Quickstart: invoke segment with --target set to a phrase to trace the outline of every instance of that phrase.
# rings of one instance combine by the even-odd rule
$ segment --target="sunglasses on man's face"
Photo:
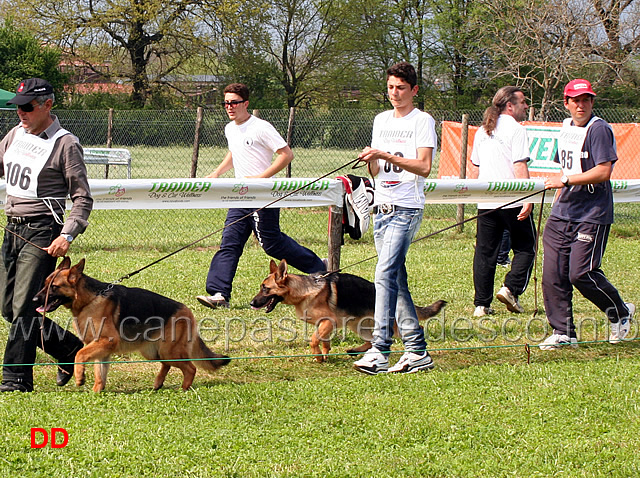
[[[229,106],[234,107],[240,104],[245,102],[245,100],[234,100],[230,101],[224,101],[220,104],[224,107],[225,107]]]
[[[21,111],[29,113],[30,112],[34,111],[35,107],[32,103],[28,103],[23,105],[18,105],[18,109],[22,110]]]

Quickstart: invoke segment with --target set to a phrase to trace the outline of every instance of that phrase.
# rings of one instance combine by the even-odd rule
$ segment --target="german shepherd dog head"
[[[40,304],[36,311],[41,314],[52,312],[63,306],[70,308],[75,296],[75,285],[78,279],[83,273],[85,263],[85,259],[81,259],[79,263],[72,267],[70,266],[71,262],[69,257],[65,256],[63,260],[56,270],[46,278],[44,286],[33,299],[33,301]]]
[[[54,311],[61,306],[71,309],[74,319],[74,327],[85,346],[78,351],[75,358],[74,374],[77,386],[84,384],[85,376],[85,362],[99,362],[94,367],[95,382],[93,391],[104,390],[110,356],[115,353],[126,353],[137,351],[149,360],[160,360],[161,369],[154,382],[154,390],[162,387],[166,376],[172,366],[179,368],[183,374],[182,389],[187,390],[191,386],[197,369],[189,359],[194,359],[198,366],[211,372],[230,362],[229,357],[213,353],[204,343],[199,335],[196,321],[190,309],[183,304],[145,289],[127,287],[101,282],[84,274],[85,259],[72,267],[69,257],[65,257],[57,269],[48,276],[42,290],[33,298],[38,306],[37,311],[43,314]]]
[[[285,300],[288,296],[287,277],[287,264],[285,260],[281,261],[278,266],[272,259],[270,262],[270,275],[262,282],[259,293],[254,297],[250,303],[251,307],[255,310],[265,308],[265,312],[269,313],[281,302]]]

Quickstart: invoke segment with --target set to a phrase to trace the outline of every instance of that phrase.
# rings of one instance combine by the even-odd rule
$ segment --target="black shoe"
[[[13,392],[17,391],[22,392],[33,392],[33,385],[29,384],[18,382],[7,381],[0,384],[0,392]]]
[[[73,376],[74,370],[74,364],[68,364],[60,365],[59,363],[56,378],[56,384],[61,387],[66,385],[70,380]]]

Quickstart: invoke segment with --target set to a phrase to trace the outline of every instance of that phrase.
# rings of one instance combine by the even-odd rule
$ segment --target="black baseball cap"
[[[53,87],[48,81],[38,78],[32,78],[21,81],[16,90],[16,96],[10,100],[7,101],[7,104],[25,105],[40,96],[50,95],[54,92]]]

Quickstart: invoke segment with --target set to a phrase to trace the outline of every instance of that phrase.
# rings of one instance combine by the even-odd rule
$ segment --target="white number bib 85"
[[[582,168],[583,148],[587,133],[590,126],[599,118],[594,116],[585,127],[571,125],[572,118],[565,119],[558,138],[558,156],[563,173],[566,175],[578,174],[583,172]]]

